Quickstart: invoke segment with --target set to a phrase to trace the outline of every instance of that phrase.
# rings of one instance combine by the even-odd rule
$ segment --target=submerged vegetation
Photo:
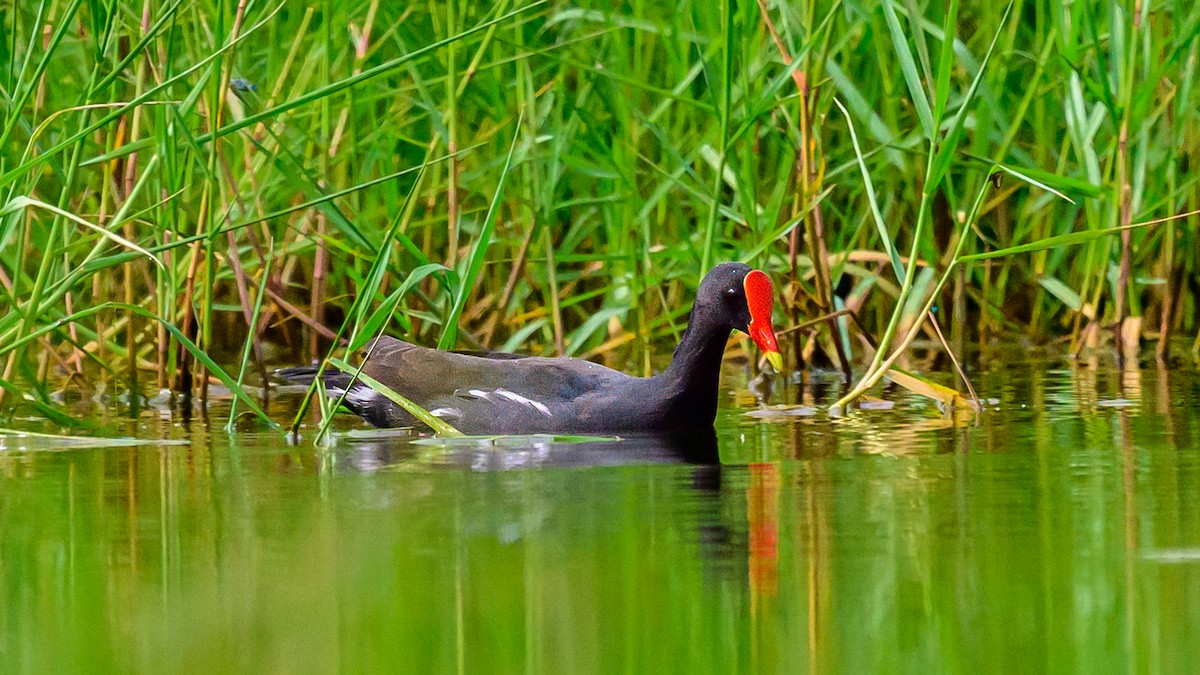
[[[354,3],[237,1],[39,0],[11,5],[0,14],[0,396],[67,423],[54,391],[110,378],[118,390],[171,389],[203,395],[218,382],[264,418],[245,380],[266,364],[342,355],[384,330],[430,345],[596,356],[619,353],[627,369],[648,372],[683,327],[694,286],[713,263],[741,259],[772,273],[784,302],[782,329],[842,309],[853,313],[793,331],[793,359],[865,368],[851,397],[876,380],[919,338],[944,342],[955,354],[1009,336],[1136,358],[1142,348],[1166,360],[1174,335],[1194,354],[1200,346],[1200,190],[1193,167],[1200,161],[1200,98],[1195,90],[1200,14],[1195,3],[1015,1],[1012,5],[902,2],[640,2]]]

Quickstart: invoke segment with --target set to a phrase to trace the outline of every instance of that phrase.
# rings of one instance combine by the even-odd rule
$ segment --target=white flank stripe
[[[550,417],[551,413],[546,405],[538,401],[530,399],[502,388],[498,388],[495,393],[512,401],[528,406],[532,407],[544,415]]]
[[[368,387],[362,386],[354,386],[346,395],[346,399],[352,404],[361,406],[370,404],[380,397],[376,392]]]

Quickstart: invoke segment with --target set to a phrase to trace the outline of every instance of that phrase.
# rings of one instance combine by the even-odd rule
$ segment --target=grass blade
[[[513,136],[497,187],[483,221],[481,229],[468,258],[466,272],[462,278],[450,312],[445,321],[442,334],[438,344],[438,349],[453,349],[457,342],[458,322],[484,263],[494,230],[500,202],[512,163],[512,159],[520,132],[522,118],[518,117]]]
[[[353,379],[361,382],[399,406],[432,429],[436,435],[443,437],[455,437],[464,435],[455,428],[411,401],[369,376],[361,372],[361,365],[357,368],[351,366],[341,359],[331,358],[329,364],[347,373],[353,373]]]
[[[864,159],[855,130],[852,118],[836,96],[833,101],[846,117],[856,159],[862,175],[865,189],[865,193],[878,234],[891,263],[894,272],[899,280],[905,279],[905,269],[901,259],[892,241],[875,196],[875,189]]]
[[[935,137],[934,121],[927,94],[925,90],[906,36],[900,24],[891,0],[883,0],[882,4],[892,42],[915,109],[925,137],[932,141]],[[910,23],[916,25],[918,19],[914,18]]]
[[[82,226],[95,232],[114,243],[139,254],[153,262],[158,268],[165,269],[164,265],[154,254],[142,247],[126,239],[118,234],[50,204],[23,196],[18,196],[11,199],[4,207],[0,208],[0,217],[4,216],[29,207],[33,207],[48,211]]]
[[[1006,8],[987,51],[969,88],[962,100],[943,142],[939,145],[936,153],[931,162],[927,178],[923,189],[928,192],[934,190],[944,176],[950,165],[958,139],[962,132],[968,111],[986,71],[1000,36],[1013,8],[1011,1]]]

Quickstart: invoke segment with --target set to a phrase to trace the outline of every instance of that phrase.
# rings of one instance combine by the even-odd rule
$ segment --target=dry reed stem
[[[821,311],[828,312],[832,306],[833,290],[822,212],[818,203],[811,207],[811,218],[805,217],[805,229],[810,250],[810,256],[814,263],[816,299]],[[814,188],[811,181],[815,178],[810,151],[811,118],[810,97],[811,93],[807,81],[807,71],[795,68],[791,74],[799,96],[801,141],[798,153],[798,175],[801,188],[800,203],[810,203],[810,197],[819,187]],[[777,31],[769,15],[767,0],[757,0],[762,20],[778,50],[785,67],[790,68],[793,60]],[[844,349],[835,320],[831,319],[828,326],[845,379],[849,381],[852,376],[849,358]],[[796,278],[796,262],[798,229],[793,229],[789,239],[789,254],[792,276]],[[793,322],[797,321],[796,306],[793,302]]]

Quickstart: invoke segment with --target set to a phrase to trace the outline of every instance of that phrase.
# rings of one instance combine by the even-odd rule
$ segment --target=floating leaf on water
[[[336,435],[342,438],[353,440],[372,440],[402,438],[415,438],[419,436],[418,432],[413,428],[408,427],[404,428],[372,429],[354,429]]]
[[[858,405],[861,410],[892,410],[895,406],[895,402],[881,399],[869,399],[864,397],[864,398],[860,400]]]
[[[563,435],[544,434],[516,434],[512,435],[467,435],[443,438],[426,436],[412,440],[414,444],[448,447],[478,447],[482,446],[507,447],[522,447],[547,443],[564,444],[621,441],[620,437],[612,436]]]
[[[155,446],[175,446],[190,445],[190,440],[140,439],[126,437],[114,438],[73,436],[28,432],[0,428],[0,451],[57,451],[83,449],[95,449],[119,447],[130,447],[146,445]]]
[[[545,443],[566,444],[600,442],[612,442],[621,440],[621,437],[611,436],[606,437],[582,435],[568,435],[534,434],[532,435],[518,435],[500,436],[494,438],[494,445],[507,447],[512,446],[524,446],[533,443]]]
[[[817,411],[816,407],[809,406],[787,405],[783,405],[757,409],[743,413],[745,416],[763,419],[775,419],[791,417],[807,417],[815,415]]]
[[[945,405],[974,408],[974,402],[954,389],[937,383],[924,377],[896,368],[891,368],[885,377],[912,392],[939,402]]]

